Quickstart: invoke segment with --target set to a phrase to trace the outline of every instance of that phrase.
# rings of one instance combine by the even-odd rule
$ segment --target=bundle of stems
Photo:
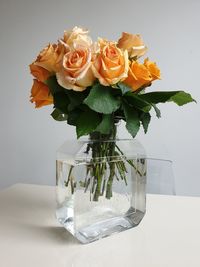
[[[135,165],[133,160],[126,159],[123,153],[116,143],[117,126],[115,124],[109,134],[102,134],[98,132],[93,132],[90,136],[90,140],[87,145],[86,153],[89,154],[91,151],[91,159],[90,163],[86,165],[86,176],[84,182],[80,181],[80,185],[86,189],[84,191],[90,190],[91,196],[92,201],[98,201],[100,196],[106,195],[104,196],[108,199],[112,198],[113,193],[112,188],[114,179],[120,180],[120,179],[124,181],[125,185],[127,185],[127,172],[126,163],[132,166],[137,172],[141,177],[142,175]],[[74,181],[72,173],[73,169],[73,166],[71,166],[66,183],[66,186],[68,186],[70,182],[71,189],[72,195],[76,186],[76,181]]]
[[[90,187],[91,193],[93,197],[93,201],[98,201],[99,197],[105,195],[106,198],[109,199],[112,197],[112,188],[114,179],[120,180],[120,179],[124,181],[127,186],[127,181],[126,177],[127,171],[124,159],[123,152],[119,148],[116,143],[116,139],[117,127],[115,124],[109,134],[102,134],[98,132],[95,132],[90,135],[90,141],[87,148],[87,154],[91,150],[92,155],[91,164],[87,165],[87,177],[90,177],[84,184],[87,191],[88,186],[91,185]],[[133,162],[126,160],[130,165]]]

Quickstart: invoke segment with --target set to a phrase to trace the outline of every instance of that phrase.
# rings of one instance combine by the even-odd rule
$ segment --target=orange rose
[[[145,58],[144,65],[149,71],[152,77],[152,81],[157,79],[161,79],[160,69],[158,68],[155,62],[153,62],[149,61],[148,57],[146,60]]]
[[[116,46],[116,43],[107,41],[105,40],[99,39],[99,44],[100,50],[96,57],[92,66],[92,67],[94,74],[99,80],[102,85],[107,86],[115,84],[120,81],[124,80],[127,76],[128,72],[128,55],[127,50],[123,51]]]
[[[51,75],[49,71],[39,66],[34,64],[33,62],[29,67],[30,67],[30,71],[33,76],[39,81],[43,82],[47,80],[50,75]]]
[[[90,48],[88,48],[80,46],[79,48],[75,49],[71,49],[70,52],[69,52],[64,55],[63,62],[63,67],[61,71],[56,74],[57,80],[59,84],[63,87],[67,89],[72,89],[76,91],[82,91],[86,89],[86,87],[90,86],[92,85],[95,78],[93,73],[91,69],[91,62],[92,54]]]
[[[149,71],[144,65],[139,63],[136,61],[132,61],[132,62],[129,68],[128,77],[124,82],[124,83],[128,85],[135,91],[143,86],[148,84],[152,81],[152,77],[150,72]]]
[[[31,91],[31,101],[32,103],[35,102],[35,107],[38,108],[47,105],[53,104],[53,99],[52,95],[51,95],[48,87],[43,83],[35,79],[34,78],[33,85]]]
[[[54,44],[50,44],[43,49],[38,56],[35,62],[34,63],[35,65],[40,66],[47,70],[51,73],[53,73],[57,72],[60,68],[62,64],[62,62],[63,56],[66,51],[66,49],[63,45],[59,43],[58,45]]]
[[[62,40],[61,41],[68,49],[71,48],[77,48],[77,46],[85,46],[89,47],[92,45],[92,41],[90,37],[88,34],[89,31],[78,27],[74,27],[72,30],[66,31],[64,32],[64,36]]]
[[[131,58],[135,57],[138,58],[142,56],[146,53],[147,49],[147,48],[144,44],[142,39],[140,35],[136,34],[130,34],[126,32],[124,32],[123,31],[122,36],[118,41],[118,42],[117,46],[122,49],[127,50],[130,57]]]
[[[62,46],[64,45],[60,43],[56,44],[58,45],[54,44],[54,47],[56,55],[55,68],[55,72],[59,72],[62,68],[63,58],[66,53],[70,51],[64,46]]]

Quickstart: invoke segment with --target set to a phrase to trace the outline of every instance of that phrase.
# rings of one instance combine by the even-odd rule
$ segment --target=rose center
[[[113,47],[108,47],[106,52],[106,56],[111,59],[117,58],[118,56],[118,54],[115,48]]]

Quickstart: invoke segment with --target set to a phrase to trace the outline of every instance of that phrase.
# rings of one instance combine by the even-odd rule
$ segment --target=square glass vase
[[[56,175],[56,193],[57,203],[56,216],[61,225],[67,229],[72,235],[82,243],[89,243],[108,236],[112,234],[121,232],[137,226],[145,215],[146,205],[146,187],[147,163],[145,151],[143,147],[137,140],[131,139],[115,140],[89,140],[81,141],[75,140],[65,142],[60,148],[57,153]]]

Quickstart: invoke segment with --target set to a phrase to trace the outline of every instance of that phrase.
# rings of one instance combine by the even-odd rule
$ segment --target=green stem
[[[134,165],[133,160],[129,160],[125,158],[126,161],[135,169],[138,174],[142,177],[144,175],[137,169],[138,168]],[[121,154],[122,155],[124,155],[120,148],[116,145],[116,147]]]
[[[106,193],[106,198],[109,199],[112,197],[112,189],[113,181],[115,173],[115,164],[116,163],[112,162],[108,165],[110,165],[110,173],[107,184]]]
[[[114,156],[114,152],[115,150],[113,145],[114,143],[113,141],[116,137],[116,126],[114,126],[110,134],[102,134],[98,132],[95,132],[90,135],[90,138],[92,142],[90,145],[91,150],[92,149],[93,171],[93,175],[96,182],[96,186],[93,198],[94,201],[98,201],[99,197],[99,196],[103,195],[105,190],[106,184],[105,178],[103,179],[105,175],[106,169],[106,162],[103,161],[108,158],[110,162],[111,160],[112,162],[112,156]],[[112,189],[112,184],[115,174],[115,172],[111,171],[107,182],[108,188]],[[115,163],[114,166],[114,171],[115,169]],[[111,140],[111,142],[108,141]]]
[[[98,199],[100,195],[101,191],[101,187],[102,175],[100,169],[101,171],[100,164],[98,164],[94,167],[96,170],[95,176],[97,180],[97,183],[96,188],[93,200],[96,201],[98,201]]]
[[[116,163],[114,161],[113,163],[113,158],[111,157],[115,156],[115,142],[113,141],[114,142],[110,142],[109,153],[110,151],[109,157],[110,155],[109,163],[110,169],[110,173],[107,184],[106,194],[106,198],[110,199],[112,196],[112,187],[115,174],[115,167]],[[116,129],[115,127],[114,136],[115,137],[116,135]]]
[[[69,171],[67,181],[65,181],[65,186],[67,187],[69,183],[72,179],[72,174],[71,176],[72,172],[74,166],[71,166]]]

